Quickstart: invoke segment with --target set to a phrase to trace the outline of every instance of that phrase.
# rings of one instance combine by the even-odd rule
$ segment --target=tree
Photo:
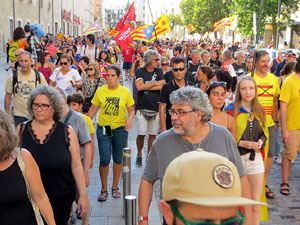
[[[194,0],[182,0],[180,4],[181,14],[182,12],[183,18],[183,23],[186,27],[187,26],[192,22],[192,20],[194,13]]]
[[[249,35],[253,35],[253,13],[256,13],[258,21],[260,6],[260,0],[233,0],[234,3],[231,8],[238,14],[238,26],[239,30],[242,34]],[[278,0],[265,0],[264,5],[261,23],[260,30],[260,34],[264,34],[265,24],[272,24],[273,28],[273,40],[277,39],[276,38],[277,24],[278,4]],[[281,23],[280,27],[285,24],[286,25],[290,25],[292,21],[290,17],[292,10],[298,10],[298,0],[282,0],[282,5],[284,9],[281,10]]]
[[[165,16],[167,17],[169,23],[172,23],[170,22],[174,21],[174,25],[181,25],[182,27],[183,23],[183,22],[180,14],[175,15],[173,14],[169,14]]]

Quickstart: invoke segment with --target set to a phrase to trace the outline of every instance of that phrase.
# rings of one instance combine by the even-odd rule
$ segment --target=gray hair
[[[194,49],[191,54],[191,58],[193,55],[199,55],[201,53],[196,49]]]
[[[203,58],[205,54],[211,55],[210,54],[208,51],[204,50],[203,52],[202,50],[200,55],[202,59]]]
[[[226,59],[230,60],[228,59],[232,59],[232,52],[229,50],[227,49],[223,51],[223,56],[227,57],[226,58]]]
[[[165,61],[167,61],[169,64],[169,59],[166,57],[162,57],[160,61],[161,63]]]
[[[242,54],[246,55],[245,54],[245,52],[243,51],[238,51],[235,53],[235,57],[237,57]]]
[[[144,55],[144,59],[145,67],[146,67],[152,63],[153,56],[155,56],[159,57],[159,53],[157,51],[153,50],[148,50]]]
[[[44,85],[42,85],[33,90],[30,94],[27,104],[28,110],[31,116],[34,117],[34,114],[32,109],[32,105],[35,99],[38,95],[43,95],[47,96],[48,99],[54,110],[53,120],[56,122],[60,120],[62,118],[64,110],[64,105],[63,98],[57,90],[56,88]]]
[[[22,51],[20,54],[20,56],[23,55],[27,55],[31,58],[29,59],[32,59],[32,54],[30,52],[26,51]]]
[[[170,100],[171,104],[187,104],[191,106],[193,110],[197,111],[201,111],[203,114],[201,120],[203,122],[207,122],[211,119],[212,115],[212,107],[209,102],[207,95],[201,89],[189,86],[178,89],[170,94]]]

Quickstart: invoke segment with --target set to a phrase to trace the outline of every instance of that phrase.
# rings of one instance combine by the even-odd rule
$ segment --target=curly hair
[[[150,66],[152,62],[153,56],[155,56],[159,57],[159,53],[157,51],[153,50],[148,50],[144,55],[144,60],[145,66],[146,68],[149,64]]]
[[[4,111],[0,110],[0,144],[1,142],[0,149],[0,162],[2,162],[6,160],[12,156],[12,153],[17,146],[19,141],[19,138],[15,131],[14,124],[13,126],[12,118],[7,114]]]
[[[33,119],[34,118],[34,114],[33,112],[32,105],[35,99],[38,95],[43,95],[47,96],[48,99],[54,110],[53,119],[55,122],[59,121],[62,117],[64,110],[64,104],[63,99],[61,95],[56,88],[44,85],[42,85],[33,90],[30,94],[27,104],[28,110]]]
[[[211,119],[212,115],[212,108],[210,104],[207,96],[201,89],[189,86],[178,89],[170,94],[170,101],[172,105],[177,103],[178,104],[187,104],[191,106],[193,111],[201,111],[203,115],[202,116],[201,121],[205,123],[206,122],[207,122]]]

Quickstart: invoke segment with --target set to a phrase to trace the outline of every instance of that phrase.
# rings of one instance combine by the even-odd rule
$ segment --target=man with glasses
[[[17,60],[17,62],[12,62],[11,64],[11,68],[13,72],[16,71],[18,71],[20,67],[19,61],[19,57],[22,52],[23,52],[25,51],[21,48],[17,49],[15,52],[15,56]]]
[[[172,70],[174,75],[174,79],[163,86],[161,90],[159,100],[158,99],[159,107],[160,131],[161,132],[163,132],[173,127],[172,126],[171,117],[168,111],[169,111],[172,105],[171,104],[169,98],[171,93],[176,90],[182,87],[184,87],[190,85],[195,85],[192,82],[185,80],[185,74],[187,69],[185,63],[185,59],[182,57],[178,57],[173,60]]]
[[[15,72],[9,76],[6,82],[5,89],[6,92],[4,100],[4,107],[6,112],[9,113],[10,109],[11,101],[12,98],[12,109],[11,113],[13,114],[15,126],[19,125],[18,124],[28,120],[27,101],[31,91],[35,89],[38,85],[47,85],[47,81],[45,80],[44,75],[38,72],[33,70],[35,68],[31,68],[32,62],[31,53],[24,51],[20,53],[18,60],[20,66],[20,70]]]
[[[148,212],[153,192],[153,186],[156,180],[162,180],[166,169],[170,162],[178,156],[186,152],[194,151],[198,148],[202,148],[209,152],[212,152],[223,156],[227,158],[237,167],[241,180],[243,197],[251,198],[250,194],[249,185],[244,168],[242,164],[235,140],[228,130],[224,127],[218,126],[208,122],[212,116],[212,108],[206,94],[198,88],[188,86],[179,89],[171,93],[170,100],[172,107],[169,111],[171,117],[173,128],[165,132],[158,137],[152,147],[142,177],[139,192],[139,216],[140,225],[144,225],[148,224]],[[245,209],[247,224],[252,224],[252,209],[247,207]]]
[[[160,93],[162,86],[165,82],[162,70],[159,66],[160,64],[160,60],[158,52],[153,50],[148,50],[144,56],[144,60],[145,66],[136,70],[135,74],[136,78],[136,87],[138,91],[137,103],[136,107],[137,111],[136,113],[138,122],[138,127],[137,146],[138,154],[136,160],[136,166],[142,166],[142,150],[144,145],[144,141],[145,135],[149,134],[148,143],[148,154],[150,150],[152,145],[152,144],[156,137],[157,132],[158,120],[158,101]]]
[[[171,162],[167,168],[162,183],[162,199],[160,205],[163,214],[168,225],[180,224],[191,225],[212,225],[216,224],[223,225],[241,225],[245,223],[245,219],[238,207],[246,205],[264,205],[266,204],[241,197],[241,185],[239,175],[235,166],[226,158],[216,154],[203,151],[201,148],[194,151],[182,154]]]
[[[288,50],[284,55],[284,59],[283,62],[279,63],[276,69],[275,74],[278,77],[280,77],[280,71],[282,70],[286,63],[291,62],[291,61],[294,62],[296,61],[296,55],[292,50]]]

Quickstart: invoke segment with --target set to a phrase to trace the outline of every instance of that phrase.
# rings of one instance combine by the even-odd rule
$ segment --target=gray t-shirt
[[[80,148],[80,154],[81,160],[83,157],[83,145],[91,141],[91,139],[90,132],[88,126],[84,118],[78,113],[72,110],[71,116],[69,118],[67,122],[68,125],[72,126],[75,132],[76,133]],[[66,116],[66,117],[61,119],[60,121],[64,123],[68,115]],[[71,112],[71,109],[70,109],[68,114]]]
[[[210,125],[210,130],[208,134],[201,142],[197,144],[193,144],[185,140],[179,135],[175,133],[173,128],[165,132],[158,137],[153,144],[142,176],[145,179],[150,182],[154,182],[158,179],[162,180],[166,169],[170,162],[181,154],[201,148],[206,151],[218,154],[227,158],[236,166],[241,177],[247,174],[242,164],[240,155],[238,151],[237,145],[233,137],[229,131],[225,128],[211,123],[207,123]]]

